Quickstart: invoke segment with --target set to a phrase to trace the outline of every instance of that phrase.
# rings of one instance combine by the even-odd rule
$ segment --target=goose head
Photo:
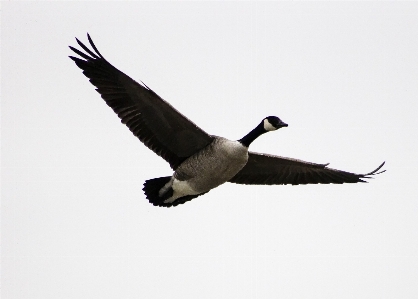
[[[281,119],[275,116],[269,116],[265,118],[264,118],[262,122],[263,128],[266,132],[273,131],[274,131],[283,127],[287,127],[289,125],[285,123],[281,120]]]
[[[238,141],[247,148],[257,137],[267,132],[274,131],[283,127],[287,127],[289,125],[285,123],[281,120],[281,119],[275,116],[268,116],[262,120],[260,124],[245,136],[239,140]]]

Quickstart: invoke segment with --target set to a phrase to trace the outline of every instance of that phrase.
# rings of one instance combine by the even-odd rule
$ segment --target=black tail
[[[143,190],[149,202],[156,206],[164,206],[164,200],[171,196],[171,195],[167,196],[163,196],[168,193],[172,193],[172,189],[170,187],[170,190],[165,194],[161,197],[159,196],[159,192],[164,186],[166,184],[170,181],[171,177],[167,176],[168,177],[164,177],[156,178],[145,181]]]
[[[168,203],[164,203],[165,200],[169,198],[172,194],[173,190],[171,188],[164,194],[160,198],[159,191],[170,181],[171,177],[159,177],[161,178],[156,178],[145,181],[143,190],[145,194],[147,199],[155,206],[166,207],[176,206],[184,203],[203,194],[193,195],[184,196],[175,200],[174,202]]]

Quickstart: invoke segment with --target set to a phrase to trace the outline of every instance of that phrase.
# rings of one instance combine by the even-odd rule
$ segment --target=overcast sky
[[[416,184],[418,163],[418,3],[373,3],[175,2],[147,3],[71,2],[57,3],[1,2],[1,160],[2,298],[318,298],[418,298],[418,193]],[[136,80],[141,80],[208,133],[235,139],[242,137],[268,115],[278,116],[290,126],[262,136],[251,145],[251,150],[322,163],[331,163],[330,167],[360,173],[370,172],[385,160],[387,171],[367,184],[292,186],[252,186],[225,184],[186,204],[170,209],[151,206],[141,190],[144,180],[172,174],[169,165],[136,139],[104,102],[68,56],[73,54],[67,46],[77,46],[74,36],[85,42],[88,31],[101,53],[115,66]]]

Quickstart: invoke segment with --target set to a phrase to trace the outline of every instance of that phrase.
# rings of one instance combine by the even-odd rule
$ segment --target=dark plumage
[[[374,175],[379,174],[384,162],[372,172],[365,174],[357,174],[328,168],[326,164],[317,164],[271,155],[249,152],[248,147],[259,135],[288,126],[276,116],[268,116],[253,130],[237,142],[220,137],[209,135],[180,113],[147,86],[136,82],[110,64],[100,53],[88,34],[87,36],[93,51],[76,39],[83,52],[70,46],[70,49],[82,58],[70,57],[95,87],[105,101],[136,136],[149,148],[168,162],[174,171],[173,176],[152,179],[145,182],[143,189],[149,201],[155,205],[168,207],[178,205],[197,197],[226,182],[242,184],[261,184],[265,185],[282,184],[306,184],[353,183],[362,182]]]

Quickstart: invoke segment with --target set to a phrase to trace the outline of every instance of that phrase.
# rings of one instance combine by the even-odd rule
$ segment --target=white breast
[[[244,157],[246,152],[247,152],[247,148],[244,146],[238,141],[233,141],[225,139],[220,143],[218,148],[219,150],[221,149],[225,151],[228,154],[232,156],[236,156],[237,158],[242,157]]]

